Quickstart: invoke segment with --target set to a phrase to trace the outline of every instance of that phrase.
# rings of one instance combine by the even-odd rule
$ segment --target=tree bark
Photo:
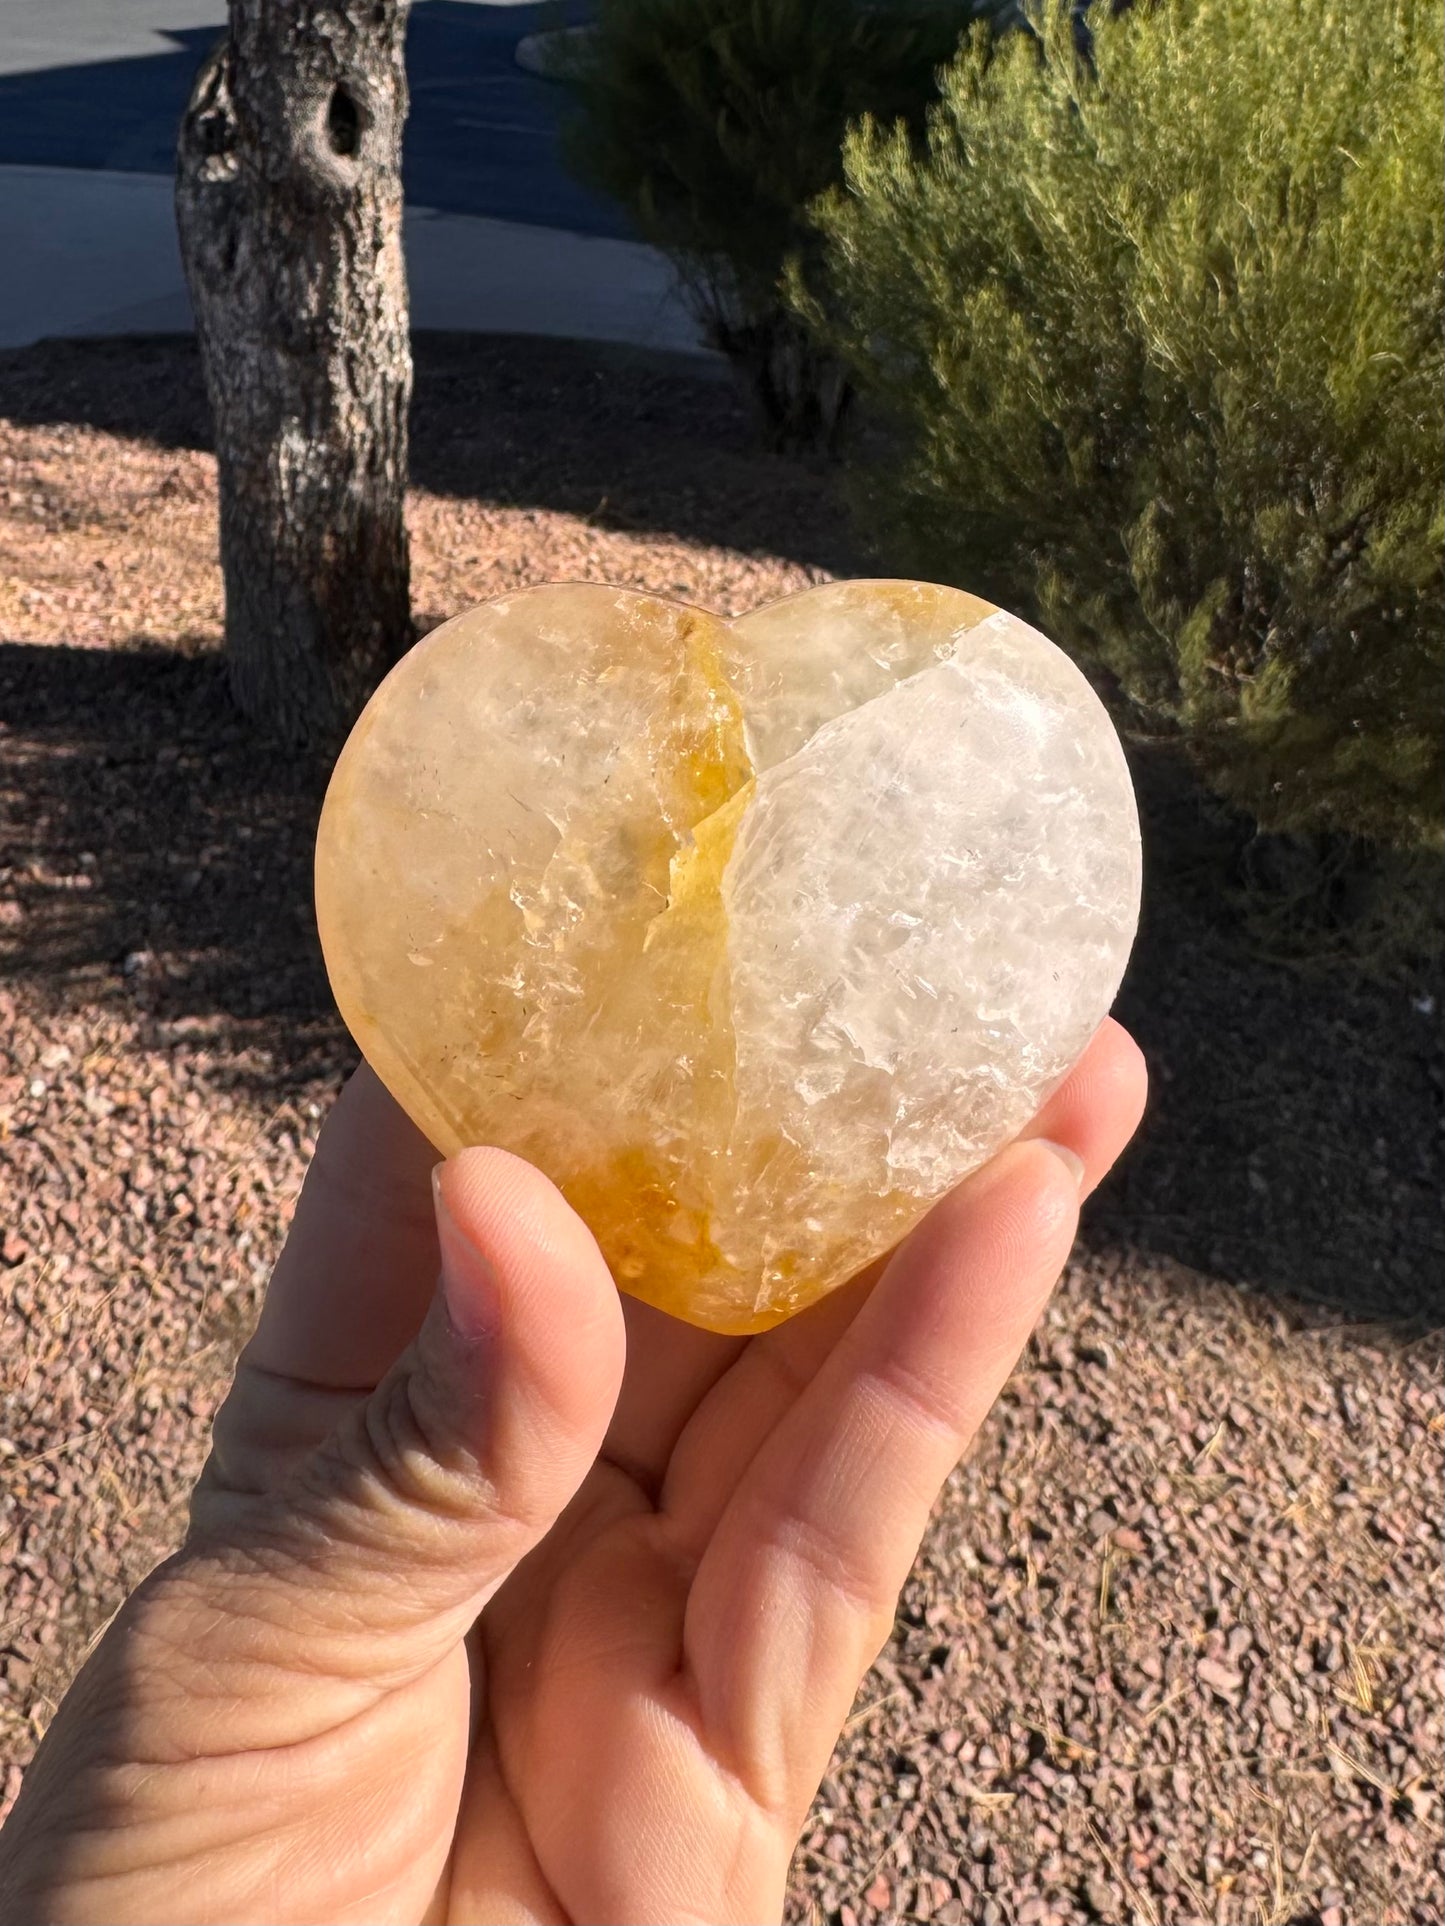
[[[292,741],[330,742],[350,723],[378,679],[412,641],[404,502],[411,364],[402,241],[401,136],[408,101],[402,49],[410,0],[229,0],[229,32],[199,74],[178,140],[177,217],[216,433],[227,655],[232,689],[242,710]]]

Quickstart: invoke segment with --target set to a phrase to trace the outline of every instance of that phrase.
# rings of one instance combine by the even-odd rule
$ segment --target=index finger
[[[696,1571],[683,1640],[703,1722],[764,1808],[798,1819],[822,1772],[856,1689],[884,1640],[939,1489],[989,1411],[1031,1330],[1069,1251],[1077,1220],[1081,1159],[1038,1140],[1012,1146],[936,1208],[900,1249],[848,1330],[752,1465],[722,1516]]]
[[[276,1265],[245,1361],[263,1370],[327,1389],[371,1390],[418,1331],[434,1289],[440,1264],[430,1174],[440,1157],[365,1063],[349,1078],[320,1134],[284,1247]]]

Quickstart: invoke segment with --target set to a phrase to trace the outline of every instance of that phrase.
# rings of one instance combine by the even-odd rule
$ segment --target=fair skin
[[[219,1419],[185,1544],[124,1606],[59,1709],[0,1842],[0,1922],[223,1921],[756,1921],[778,1918],[792,1849],[859,1682],[883,1643],[937,1492],[997,1397],[1068,1254],[1079,1203],[1128,1141],[1144,1103],[1143,1064],[1124,1032],[1109,1022],[1027,1134],[938,1206],[892,1258],[809,1312],[753,1340],[718,1338],[618,1297],[590,1234],[544,1177],[495,1149],[462,1152],[431,1181],[432,1154],[368,1072],[358,1073],[327,1123],[258,1327]]]

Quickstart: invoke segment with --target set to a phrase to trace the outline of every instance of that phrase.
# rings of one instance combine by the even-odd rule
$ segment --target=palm
[[[567,1514],[494,1598],[481,1625],[479,1676],[485,1707],[459,1823],[451,1899],[454,1918],[498,1917],[518,1904],[533,1918],[682,1918],[717,1911],[733,1869],[785,1858],[803,1813],[787,1808],[785,1788],[735,1767],[751,1756],[739,1724],[738,1665],[749,1657],[745,1643],[709,1636],[709,1606],[723,1605],[707,1554],[724,1518],[746,1517],[750,1465],[812,1377],[860,1299],[856,1288],[809,1315],[750,1342],[718,1339],[628,1305],[629,1360],[618,1411],[603,1454]],[[655,1840],[641,1888],[635,1836],[639,1813],[673,1814],[677,1836]],[[724,1916],[757,1916],[767,1884],[731,1894]],[[696,1826],[700,1809],[715,1816],[711,1828]],[[511,1890],[498,1891],[498,1872],[506,1868]]]
[[[606,1447],[573,1503],[492,1600],[471,1638],[358,1712],[320,1702],[308,1739],[345,1760],[334,1789],[320,1786],[309,1817],[318,1900],[336,1916],[368,1917],[384,1892],[390,1916],[559,1920],[616,1917],[679,1919],[715,1911],[732,1869],[784,1859],[802,1816],[786,1799],[798,1776],[738,1775],[733,1762],[752,1755],[738,1724],[738,1663],[747,1647],[708,1634],[709,1606],[729,1608],[707,1554],[722,1527],[746,1518],[750,1484],[762,1488],[762,1447],[814,1378],[867,1288],[863,1280],[813,1312],[752,1341],[720,1339],[628,1303],[628,1367]],[[223,1422],[209,1486],[253,1491],[284,1478],[364,1399],[368,1386],[323,1391],[311,1381],[243,1367]],[[677,1838],[657,1841],[648,1857],[651,1885],[640,1891],[635,1815],[665,1809],[676,1816]],[[742,1890],[726,1911],[751,1917],[766,1898]],[[698,1810],[712,1812],[711,1853],[698,1854]],[[338,1907],[338,1873],[355,1868],[355,1893]],[[306,1891],[291,1877],[287,1897],[305,1915]],[[818,1758],[802,1778],[815,1781],[827,1760]],[[328,1747],[344,1723],[344,1747]]]

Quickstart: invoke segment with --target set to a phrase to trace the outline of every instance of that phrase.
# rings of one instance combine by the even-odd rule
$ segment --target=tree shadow
[[[230,703],[221,657],[215,650],[190,655],[144,644],[120,651],[0,642],[0,716],[8,845],[0,890],[11,909],[0,936],[5,971],[57,1009],[81,1003],[111,1007],[153,1036],[180,1035],[198,1018],[219,1055],[234,1058],[240,1083],[258,1057],[269,1066],[260,1081],[311,1074],[347,1059],[349,1048],[331,1002],[311,914],[311,848],[325,777],[314,765],[257,740]]]
[[[857,571],[858,551],[840,502],[835,468],[812,466],[760,449],[752,408],[725,370],[697,357],[568,340],[421,332],[414,336],[415,383],[411,435],[411,479],[415,486],[440,495],[582,515],[603,529],[650,533],[788,559],[833,572]],[[187,337],[153,336],[97,340],[52,340],[0,354],[0,414],[22,426],[74,424],[173,448],[211,450],[213,441],[198,351]]]
[[[146,647],[112,651],[0,643],[0,698],[12,823],[9,890],[20,918],[2,930],[12,973],[55,1006],[106,1002],[173,1036],[197,1018],[243,1084],[259,1055],[265,1089],[342,1066],[351,1052],[332,1008],[311,917],[310,860],[323,776],[303,760],[261,745],[230,707],[219,657]],[[1322,1301],[1352,1319],[1445,1324],[1439,1117],[1445,1077],[1439,1022],[1420,1013],[1404,988],[1314,982],[1260,962],[1200,893],[1155,867],[1140,939],[1118,1010],[1143,1043],[1154,1081],[1149,1115],[1137,1143],[1088,1212],[1088,1240],[1157,1254],[1261,1290]],[[1144,763],[1138,771],[1148,828],[1192,805],[1176,773]]]
[[[1206,798],[1180,758],[1161,747],[1130,752],[1145,838],[1146,874],[1142,926],[1115,1012],[1140,1041],[1151,1070],[1150,1104],[1136,1142],[1085,1214],[1088,1237],[1155,1253],[1261,1291],[1323,1301],[1354,1319],[1432,1328],[1445,1324],[1445,1131],[1445,996],[1439,967],[1382,981],[1282,964],[1262,956],[1248,920],[1231,901],[1242,824]]]

